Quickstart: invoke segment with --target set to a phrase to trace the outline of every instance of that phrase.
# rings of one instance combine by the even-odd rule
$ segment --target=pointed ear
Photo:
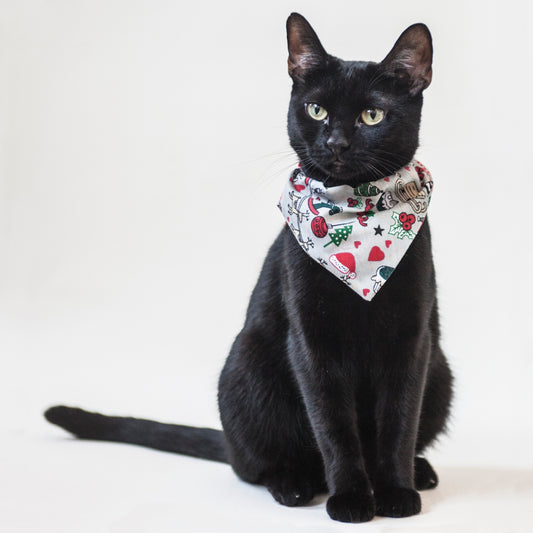
[[[419,23],[411,26],[404,31],[399,38],[392,49],[381,64],[390,75],[392,75],[408,85],[409,89],[409,94],[413,96],[419,93],[429,86],[432,78],[432,55],[433,55],[431,35],[426,25]]]
[[[292,13],[287,20],[287,35],[289,55],[288,62],[288,68],[289,74],[295,81],[302,80],[306,73],[312,70],[326,65],[328,55],[321,44],[314,30],[303,16],[297,13]]]

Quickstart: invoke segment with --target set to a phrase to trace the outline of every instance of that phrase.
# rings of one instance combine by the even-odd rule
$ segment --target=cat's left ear
[[[426,25],[419,23],[411,26],[404,31],[399,38],[392,49],[381,64],[387,72],[408,85],[409,93],[412,97],[421,92],[429,86],[432,78],[432,60],[433,52],[431,35]]]

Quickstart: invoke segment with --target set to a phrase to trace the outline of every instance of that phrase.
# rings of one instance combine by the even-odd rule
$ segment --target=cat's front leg
[[[429,354],[429,335],[426,339],[415,338],[399,343],[386,365],[381,380],[376,408],[377,430],[377,465],[376,474],[373,480],[378,516],[403,517],[418,514],[421,510],[420,496],[415,489],[414,470],[415,448]]]
[[[332,519],[344,522],[364,522],[372,519],[377,512],[370,482],[365,468],[361,444],[358,433],[353,382],[340,361],[336,361],[326,349],[315,346],[311,347],[302,333],[290,335],[289,348],[292,363],[317,444],[322,455],[330,497],[327,503],[327,511]]]

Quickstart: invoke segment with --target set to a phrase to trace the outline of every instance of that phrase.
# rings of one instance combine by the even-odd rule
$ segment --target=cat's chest
[[[308,335],[318,340],[325,339],[344,351],[355,345],[360,350],[371,351],[378,346],[396,342],[405,332],[422,327],[427,320],[434,297],[434,287],[429,228],[425,228],[415,240],[391,277],[371,302],[365,300],[306,254],[300,247],[292,235],[287,232],[285,238],[285,259],[286,277],[284,289],[290,323],[306,329]]]

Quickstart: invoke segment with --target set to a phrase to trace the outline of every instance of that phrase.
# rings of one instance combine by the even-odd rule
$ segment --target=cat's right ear
[[[326,66],[328,56],[312,27],[303,16],[297,13],[292,13],[287,20],[287,35],[289,55],[288,62],[288,68],[289,74],[294,82],[303,80],[306,74],[312,70]]]

